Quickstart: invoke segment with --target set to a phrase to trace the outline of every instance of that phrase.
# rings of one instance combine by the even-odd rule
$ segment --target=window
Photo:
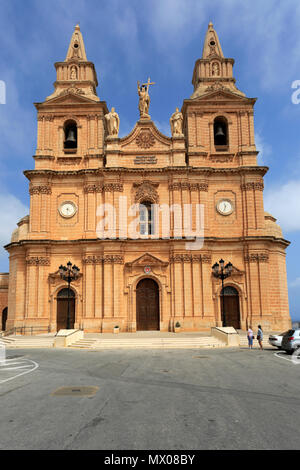
[[[223,117],[217,117],[214,122],[214,143],[217,151],[219,149],[224,150],[224,147],[228,147],[229,143],[228,142],[228,125],[227,120]]]
[[[150,203],[152,202],[143,202],[139,205],[140,223],[140,234],[143,235],[150,235],[154,234],[154,206]]]
[[[64,126],[64,149],[66,150],[70,150],[75,152],[77,148],[77,126],[75,121],[67,121]]]

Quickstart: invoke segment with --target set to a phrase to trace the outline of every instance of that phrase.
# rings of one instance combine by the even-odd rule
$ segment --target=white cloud
[[[300,277],[297,277],[295,280],[289,283],[289,287],[293,288],[296,287],[300,287]]]
[[[0,270],[8,270],[8,255],[7,251],[2,247],[10,242],[12,231],[17,228],[17,222],[24,216],[29,213],[29,209],[18,199],[14,195],[10,194],[0,194],[1,219],[0,230]]]
[[[258,159],[258,163],[262,165],[265,165],[268,160],[268,158],[271,154],[272,152],[272,148],[269,144],[265,142],[264,137],[259,133],[261,132],[256,132],[255,135],[255,139],[256,147],[259,152]]]
[[[293,232],[300,231],[300,212],[299,208],[300,192],[300,180],[291,180],[279,187],[278,186],[265,189],[264,202],[265,210],[269,212],[276,217],[283,230],[287,232]]]

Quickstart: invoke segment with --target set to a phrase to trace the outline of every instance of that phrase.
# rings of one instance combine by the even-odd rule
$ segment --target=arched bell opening
[[[64,149],[67,150],[71,150],[76,151],[78,143],[77,140],[77,125],[75,121],[71,120],[70,120],[65,123],[64,128]]]
[[[214,143],[216,150],[224,150],[224,148],[228,148],[229,144],[228,133],[228,125],[227,120],[223,117],[217,117],[214,121]]]

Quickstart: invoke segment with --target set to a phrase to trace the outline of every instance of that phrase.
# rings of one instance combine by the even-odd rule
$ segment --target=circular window
[[[75,43],[74,46],[74,48],[78,48],[79,47],[77,43]]]
[[[211,46],[214,46],[215,45],[215,41],[211,40],[210,43]]]

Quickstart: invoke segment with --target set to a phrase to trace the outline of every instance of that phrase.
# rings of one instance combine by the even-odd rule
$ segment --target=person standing
[[[257,339],[261,350],[263,350],[263,344],[262,346],[263,337],[263,333],[261,325],[258,325]]]
[[[247,334],[248,341],[248,345],[252,350],[253,344],[253,338],[254,332],[253,334],[252,326],[249,326]]]

